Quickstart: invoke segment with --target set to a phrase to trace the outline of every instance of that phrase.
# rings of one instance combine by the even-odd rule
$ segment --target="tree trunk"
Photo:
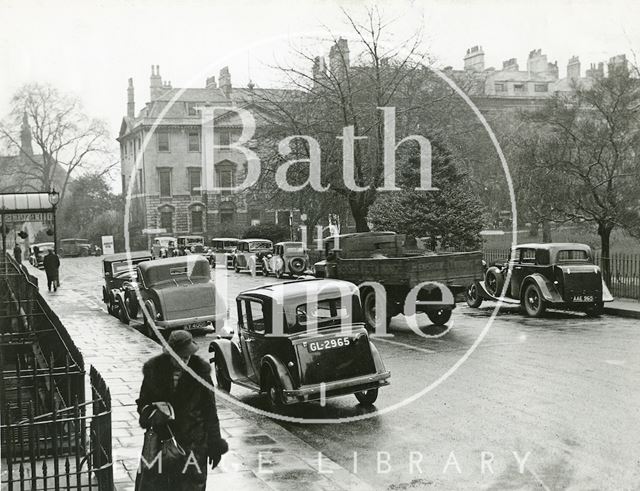
[[[542,242],[544,243],[548,243],[552,242],[551,226],[550,225],[549,221],[543,221],[542,224]]]
[[[610,256],[610,234],[614,226],[607,222],[598,224],[598,233],[601,238],[601,267],[603,278],[608,287],[611,288]]]
[[[349,202],[350,210],[354,220],[356,228],[356,232],[366,232],[370,231],[367,221],[368,208],[365,204],[365,200],[363,196],[357,196],[349,197]]]

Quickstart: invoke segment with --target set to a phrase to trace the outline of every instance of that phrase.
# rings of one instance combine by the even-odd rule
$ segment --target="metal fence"
[[[3,462],[2,489],[84,489],[113,490],[111,432],[111,403],[109,390],[99,373],[92,366],[89,378],[91,397],[87,402],[85,395],[86,374],[82,356],[59,319],[39,294],[36,282],[11,257],[0,257],[0,390],[1,438]]]
[[[609,287],[613,296],[619,298],[633,299],[640,301],[640,254],[612,254],[610,257]],[[496,261],[500,262],[508,260],[510,249],[484,249],[483,254],[485,261],[490,264]],[[600,266],[602,261],[602,257],[597,251],[594,255],[595,263]]]

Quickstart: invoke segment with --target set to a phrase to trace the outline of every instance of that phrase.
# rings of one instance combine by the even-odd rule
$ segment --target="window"
[[[196,102],[187,102],[186,104],[187,112],[189,116],[194,116],[198,115],[196,108],[199,104]]]
[[[581,250],[562,250],[557,252],[557,262],[589,262],[589,255],[587,251]]]
[[[138,169],[138,175],[137,188],[139,193],[143,193],[144,192],[143,179],[143,173],[142,169]]]
[[[289,225],[290,213],[289,211],[277,211],[276,214],[276,223],[279,225],[287,226]]]
[[[171,169],[162,169],[158,171],[159,175],[159,179],[160,197],[171,197]]]
[[[520,252],[520,263],[527,264],[535,264],[536,254],[536,253],[535,249],[522,249]]]
[[[535,84],[534,87],[535,92],[546,92],[548,91],[548,87],[547,84]]]
[[[221,211],[220,214],[220,220],[222,224],[233,224],[235,216],[235,212],[233,211]]]
[[[188,136],[188,151],[193,152],[199,152],[200,150],[200,135],[199,131],[189,131]]]
[[[262,304],[258,302],[246,301],[247,325],[250,330],[256,333],[260,334],[264,334],[266,330],[263,309]]]
[[[203,232],[203,211],[199,208],[195,208],[191,210],[192,232]]]
[[[498,92],[505,92],[506,90],[505,84],[503,83],[495,83],[495,91]]]
[[[216,175],[217,177],[217,188],[230,188],[234,187],[235,183],[235,177],[234,166],[231,164],[222,164],[217,167]],[[228,194],[232,191],[226,190],[228,191],[221,191],[225,194]]]
[[[201,184],[201,169],[188,169],[189,175],[189,187],[191,196],[201,196],[201,189],[200,191]]]
[[[163,152],[170,152],[169,143],[169,133],[167,129],[158,129],[156,133],[157,133],[157,141],[158,151]]]
[[[260,225],[260,210],[259,210],[254,209],[249,211],[249,216],[250,224],[251,226],[255,226]]]
[[[525,93],[525,85],[523,84],[514,84],[514,92],[517,93]]]
[[[219,145],[229,145],[230,143],[230,130],[226,129],[220,129],[219,132]]]
[[[166,210],[165,211],[161,211],[160,216],[160,227],[164,229],[169,233],[173,231],[173,215],[172,211]]]

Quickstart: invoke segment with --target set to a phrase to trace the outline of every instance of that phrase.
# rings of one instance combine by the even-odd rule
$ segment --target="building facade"
[[[158,234],[177,235],[197,234],[210,238],[218,236],[240,236],[250,225],[277,224],[296,228],[301,214],[296,210],[275,209],[265,204],[260,195],[249,190],[238,192],[214,188],[232,188],[245,181],[247,170],[246,157],[242,152],[228,148],[213,148],[213,144],[225,147],[239,140],[243,124],[235,109],[248,110],[260,125],[259,112],[251,102],[254,87],[250,83],[247,88],[232,88],[229,70],[225,67],[219,73],[219,85],[213,76],[207,79],[204,87],[179,89],[172,87],[170,82],[162,81],[159,66],[152,66],[149,86],[150,96],[149,100],[137,114],[133,80],[129,79],[127,94],[127,113],[122,121],[118,139],[120,146],[123,195],[130,198],[130,235],[143,243]],[[255,149],[256,141],[249,141],[244,147]],[[203,114],[209,117],[203,125]]]

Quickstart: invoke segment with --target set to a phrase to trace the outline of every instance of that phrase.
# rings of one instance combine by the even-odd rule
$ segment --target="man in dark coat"
[[[48,253],[43,260],[43,264],[46,274],[47,278],[47,282],[49,293],[51,290],[53,284],[54,291],[57,291],[59,269],[60,263],[59,257],[55,253],[51,248]]]
[[[188,458],[184,467],[178,471],[158,473],[158,466],[141,460],[136,481],[136,491],[206,490],[207,462],[214,468],[220,462],[221,456],[228,451],[227,442],[221,437],[214,392],[205,386],[184,369],[176,359],[177,356],[197,375],[212,386],[211,369],[207,362],[194,354],[198,348],[190,333],[180,330],[171,333],[168,343],[174,354],[166,352],[152,358],[145,363],[143,369],[144,376],[137,404],[140,425],[146,429],[154,428],[163,440],[170,436],[169,427],[177,442],[185,451]],[[173,418],[157,408],[159,402],[169,403],[173,408]]]
[[[19,265],[22,261],[22,250],[19,244],[16,243],[14,249],[14,256]]]

